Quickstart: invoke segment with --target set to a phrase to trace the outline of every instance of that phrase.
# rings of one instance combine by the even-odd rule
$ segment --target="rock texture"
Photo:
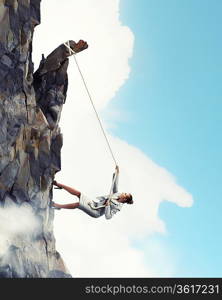
[[[32,39],[35,26],[40,23],[40,0],[0,0],[0,201],[1,209],[8,207],[13,203],[20,207],[29,206],[40,223],[41,230],[30,237],[25,234],[21,236],[16,236],[10,244],[7,252],[0,257],[0,277],[30,277],[34,278],[55,277],[70,277],[66,268],[59,254],[55,248],[55,239],[53,233],[54,210],[49,206],[53,196],[52,183],[55,173],[61,170],[61,158],[62,136],[58,125],[62,107],[65,101],[68,83],[67,72],[69,51],[64,45],[60,46],[46,58],[43,56],[38,70],[33,75],[32,50]],[[82,41],[78,43],[70,41],[71,48],[77,52],[84,50],[88,45]]]

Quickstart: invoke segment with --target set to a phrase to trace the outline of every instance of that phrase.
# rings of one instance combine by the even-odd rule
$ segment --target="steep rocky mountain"
[[[34,73],[32,58],[32,42],[35,26],[40,25],[40,0],[0,0],[0,207],[0,276],[9,278],[18,277],[44,278],[49,277],[71,277],[60,255],[56,250],[53,229],[54,210],[49,206],[53,196],[52,183],[55,175],[61,168],[61,150],[63,142],[59,126],[60,114],[65,101],[68,84],[67,72],[69,51],[63,44],[56,49],[46,58],[42,57],[38,70]],[[77,43],[70,41],[70,47],[76,52],[84,50],[88,45],[82,41]],[[13,233],[7,239],[7,232]],[[26,225],[22,227],[21,225],[24,220]],[[1,239],[5,240],[1,246]]]

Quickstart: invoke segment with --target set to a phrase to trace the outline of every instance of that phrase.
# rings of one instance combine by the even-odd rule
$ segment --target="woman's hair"
[[[127,200],[126,203],[129,204],[133,204],[133,198],[131,194],[128,194]]]

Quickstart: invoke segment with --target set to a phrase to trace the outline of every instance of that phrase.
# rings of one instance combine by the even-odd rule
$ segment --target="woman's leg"
[[[55,181],[54,180],[53,184],[56,185],[56,186],[61,188],[65,190],[71,194],[77,196],[79,199],[81,195],[81,192],[75,189],[65,185],[59,183]]]
[[[54,207],[68,209],[74,209],[79,207],[79,202],[75,203],[65,204],[58,204],[54,202],[52,202],[52,206]]]

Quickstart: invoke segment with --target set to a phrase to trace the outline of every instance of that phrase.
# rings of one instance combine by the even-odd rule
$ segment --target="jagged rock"
[[[71,277],[55,247],[55,239],[53,233],[54,210],[49,205],[53,197],[52,184],[55,173],[61,170],[61,159],[62,137],[59,127],[59,123],[62,107],[65,102],[68,83],[67,73],[69,50],[62,44],[46,58],[43,57],[38,70],[33,76],[32,49],[32,39],[35,26],[40,23],[40,0],[2,0],[0,4],[0,205],[3,210],[15,204],[22,209],[25,204],[29,205],[40,225],[39,233],[28,235],[24,232],[12,237],[7,249],[3,254],[0,250],[0,277],[10,278],[17,277],[27,278],[48,277],[56,278],[61,277]],[[70,40],[70,47],[77,52],[87,49],[87,44],[81,40],[78,44]],[[21,222],[15,215],[15,222]]]

